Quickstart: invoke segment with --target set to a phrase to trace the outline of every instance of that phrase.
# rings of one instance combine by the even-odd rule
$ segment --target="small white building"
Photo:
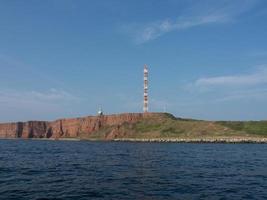
[[[103,113],[102,108],[99,108],[98,113],[99,116],[103,115]]]

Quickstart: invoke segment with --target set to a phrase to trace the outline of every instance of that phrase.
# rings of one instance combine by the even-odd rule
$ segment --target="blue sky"
[[[142,112],[143,78],[142,70],[145,63],[149,66],[149,89],[150,111],[161,112],[165,109],[179,117],[215,120],[263,120],[267,118],[267,2],[263,0],[156,0],[89,0],[26,0],[0,0],[0,121],[52,120],[63,117],[73,117],[96,114],[98,107],[102,106],[105,113]]]

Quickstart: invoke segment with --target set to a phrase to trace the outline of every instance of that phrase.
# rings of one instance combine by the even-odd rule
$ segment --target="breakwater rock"
[[[202,137],[196,138],[157,138],[143,139],[123,138],[114,139],[114,141],[118,141],[137,142],[162,142],[185,143],[261,143],[266,144],[267,142],[267,138],[259,137],[248,137],[244,136],[246,137],[222,137],[204,138],[200,138]]]

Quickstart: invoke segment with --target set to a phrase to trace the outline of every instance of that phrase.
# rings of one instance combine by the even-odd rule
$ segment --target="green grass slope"
[[[216,122],[216,123],[229,128],[234,131],[248,134],[252,135],[267,136],[267,121],[218,121],[220,122]]]
[[[218,122],[197,120],[189,119],[176,118],[172,115],[167,113],[163,113],[153,117],[143,120],[133,124],[124,124],[123,126],[126,132],[126,137],[133,138],[142,138],[146,139],[153,138],[203,138],[226,137],[258,137],[267,136],[267,121],[240,122],[222,121]]]
[[[184,138],[190,139],[199,138],[223,138],[227,137],[231,138],[240,137],[267,137],[267,121],[251,121],[245,122],[223,121],[207,121],[188,119],[177,118],[172,115],[168,113],[156,113],[156,114],[148,118],[142,120],[135,123],[125,123],[121,125],[117,132],[120,132],[114,137],[117,138],[146,139],[169,138],[167,139]],[[115,127],[105,127],[100,130],[92,134],[89,138],[96,139],[105,138]]]

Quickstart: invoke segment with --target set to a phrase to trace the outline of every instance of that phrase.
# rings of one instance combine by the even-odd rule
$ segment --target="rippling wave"
[[[194,144],[113,142],[38,141],[24,140],[0,140],[0,199],[130,199],[267,199],[267,145],[263,144]]]

